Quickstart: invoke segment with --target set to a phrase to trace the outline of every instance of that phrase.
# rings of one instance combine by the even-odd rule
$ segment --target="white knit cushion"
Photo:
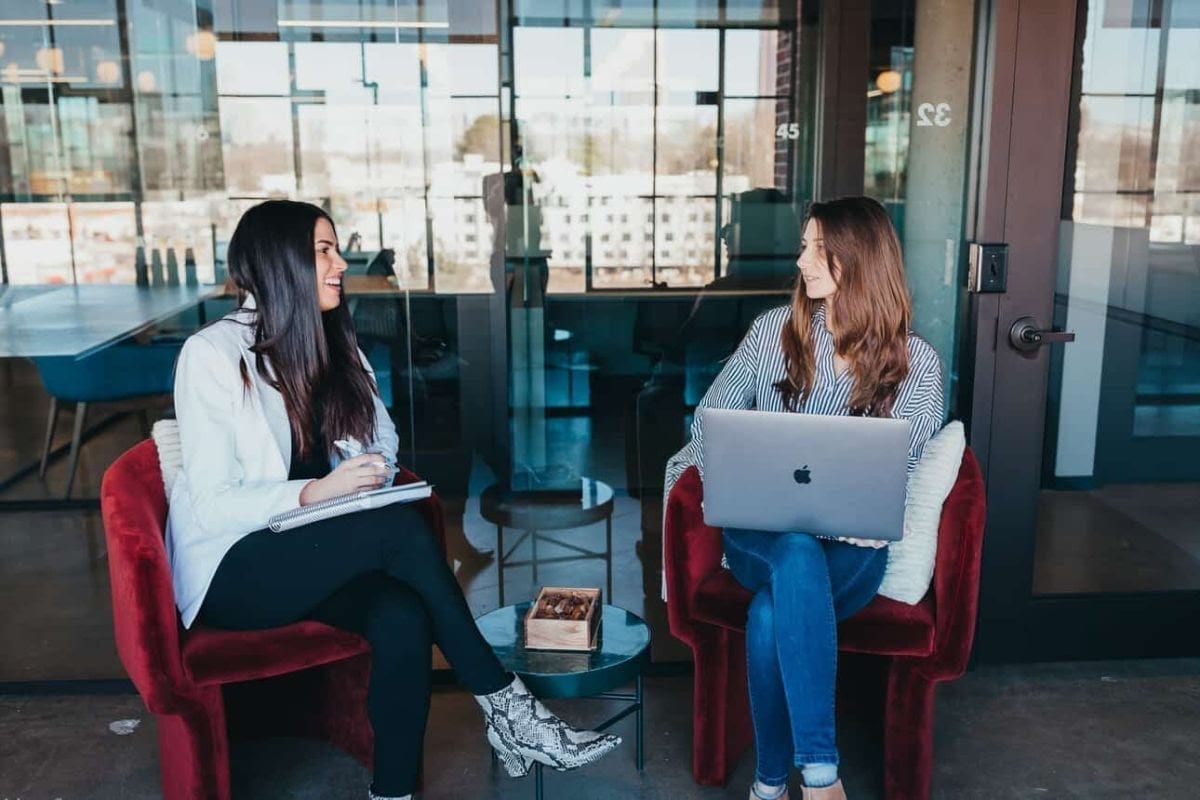
[[[158,454],[161,472],[167,498],[170,498],[173,486],[182,468],[182,456],[178,424],[175,419],[157,421],[152,427],[152,435]]]
[[[878,594],[912,605],[918,604],[929,589],[935,565],[939,524],[943,505],[955,484],[966,444],[962,422],[951,421],[925,445],[921,459],[908,479],[903,539],[890,545],[886,571]]]

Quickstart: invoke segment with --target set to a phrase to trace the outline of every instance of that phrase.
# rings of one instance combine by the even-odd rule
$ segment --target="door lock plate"
[[[970,243],[968,250],[968,290],[977,293],[1002,293],[1006,291],[1007,279],[1007,265],[1008,245],[1004,243]]]

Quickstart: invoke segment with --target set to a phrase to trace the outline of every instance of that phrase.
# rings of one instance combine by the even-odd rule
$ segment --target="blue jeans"
[[[756,779],[772,786],[785,783],[792,765],[839,763],[835,737],[834,703],[837,653],[837,622],[854,615],[873,599],[882,581],[887,559],[887,548],[873,549],[802,534],[726,529],[723,537],[726,556],[734,577],[754,594],[749,610],[746,635],[749,691],[757,754]]]

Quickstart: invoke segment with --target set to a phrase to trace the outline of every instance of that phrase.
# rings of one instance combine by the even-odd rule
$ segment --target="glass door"
[[[1074,13],[1074,35],[1056,46],[1060,52],[1074,40],[1067,109],[1060,207],[1043,209],[1057,220],[1054,226],[1040,222],[1010,236],[1022,236],[1030,261],[1012,261],[1013,276],[998,313],[994,420],[1010,419],[1003,442],[992,435],[991,501],[1017,504],[1019,511],[993,512],[985,561],[984,650],[998,657],[1095,657],[1196,652],[1195,638],[1175,634],[1200,604],[1200,299],[1200,105],[1200,10],[1183,2],[1123,3],[1062,3],[1057,18],[1062,35]],[[1045,395],[1035,394],[1034,384],[999,379],[1045,369]],[[1033,187],[1028,164],[1009,164],[1009,174],[1027,191]],[[1009,471],[1023,460],[1030,470],[1040,462],[1040,479],[1026,483]],[[1013,120],[1018,138],[1025,123],[1018,115],[1026,88],[1017,83]],[[1045,330],[1041,345],[1021,339],[1022,326]],[[1025,264],[1041,274],[1025,278],[1016,271]],[[1030,403],[1044,407],[1029,415]],[[1011,581],[1018,567],[1026,575]]]
[[[833,3],[578,3],[516,0],[502,12],[501,102],[508,157],[484,189],[498,253],[493,261],[506,329],[507,462],[478,484],[480,516],[506,538],[496,553],[506,598],[526,596],[540,584],[606,586],[605,562],[587,557],[599,551],[612,561],[614,599],[666,629],[660,593],[665,464],[686,443],[695,407],[758,313],[788,303],[796,274],[800,222],[810,201],[865,193],[886,205],[901,237],[915,306],[915,329],[942,354],[948,398],[953,403],[962,307],[976,18],[975,3],[944,4],[925,0],[856,0]],[[655,636],[655,659],[675,659],[670,637]],[[501,532],[520,506],[525,530]],[[611,520],[611,543],[593,512]]]

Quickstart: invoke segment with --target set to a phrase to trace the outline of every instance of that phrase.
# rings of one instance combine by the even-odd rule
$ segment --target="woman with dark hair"
[[[596,760],[621,742],[617,737],[573,729],[546,710],[513,675],[506,673],[475,625],[469,607],[442,554],[434,532],[414,505],[393,505],[317,522],[277,535],[266,526],[272,515],[355,491],[379,488],[389,479],[399,442],[342,300],[343,261],[332,219],[316,205],[270,200],[248,210],[240,221],[228,248],[229,271],[238,291],[238,309],[187,339],[177,365],[175,401],[184,463],[170,498],[167,544],[176,598],[185,627],[198,621],[217,628],[255,630],[311,619],[363,634],[372,646],[372,668],[367,703],[376,745],[371,797],[411,797],[417,778],[430,699],[432,645],[437,644],[484,711],[487,739],[510,775],[526,775],[534,761],[567,770]],[[341,438],[365,444],[365,454],[343,459],[332,448]]]
[[[790,304],[761,314],[711,386],[697,410],[690,443],[667,464],[667,491],[690,464],[703,469],[703,408],[726,408],[836,415],[885,416],[910,420],[909,471],[915,466],[926,443],[943,421],[942,365],[933,347],[910,330],[911,307],[897,235],[882,205],[866,197],[851,197],[810,205],[797,264],[801,277]],[[723,535],[726,562],[737,580],[754,593],[748,615],[746,636],[749,690],[757,753],[756,779],[750,791],[751,800],[785,799],[791,765],[801,768],[805,800],[845,800],[838,774],[834,722],[837,623],[867,606],[880,587],[887,561],[886,542],[821,538],[818,532],[781,533],[727,529]]]

